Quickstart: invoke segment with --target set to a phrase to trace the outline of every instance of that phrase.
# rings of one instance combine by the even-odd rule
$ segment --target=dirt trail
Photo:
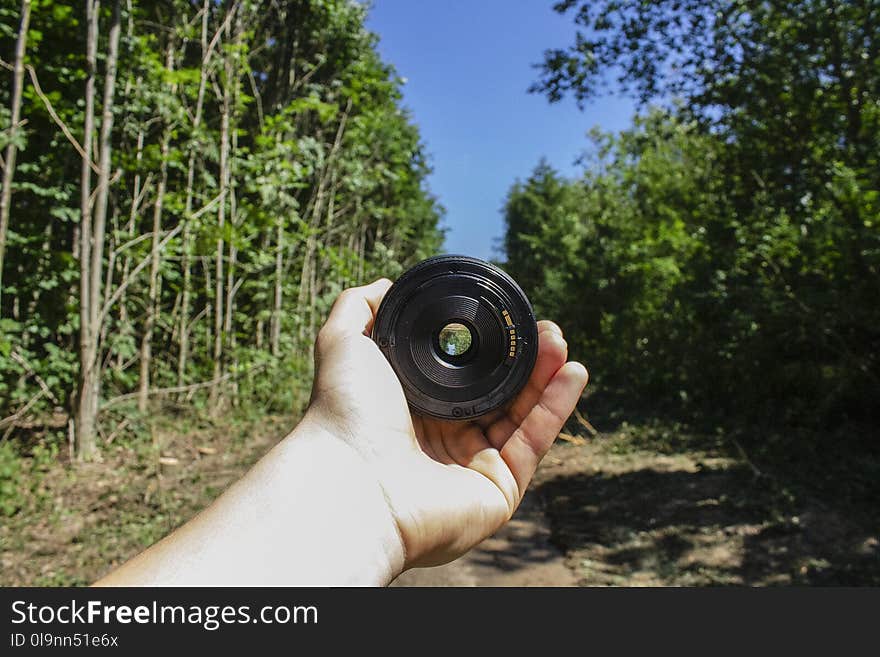
[[[414,569],[403,574],[394,582],[393,586],[574,586],[577,582],[574,572],[566,566],[564,554],[550,543],[551,534],[548,522],[540,506],[540,499],[535,495],[528,495],[509,523],[497,533],[464,556],[449,564],[432,568]]]
[[[602,434],[582,444],[557,443],[543,461],[522,506],[508,525],[464,557],[444,567],[411,571],[398,578],[395,586],[758,585],[791,584],[880,585],[880,526],[875,515],[843,504],[834,499],[819,500],[766,474],[760,475],[717,437],[682,436],[674,427],[624,425],[614,433]],[[73,468],[60,461],[43,466],[46,472],[22,481],[27,488],[22,511],[0,520],[0,586],[87,584],[183,523],[238,477],[287,430],[293,420],[278,416],[235,427],[208,424],[180,433],[176,425],[155,428],[152,445],[115,443],[104,450],[104,462]]]
[[[852,510],[833,507],[803,493],[796,494],[779,481],[765,475],[757,476],[750,464],[714,450],[685,449],[665,454],[635,446],[625,433],[603,435],[583,445],[557,444],[543,461],[522,506],[508,526],[460,559],[444,567],[411,571],[398,579],[397,586],[618,586],[826,584],[859,585],[880,583],[880,529]]]

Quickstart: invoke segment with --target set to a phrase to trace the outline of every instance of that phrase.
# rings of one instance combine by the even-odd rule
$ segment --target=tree
[[[573,14],[579,31],[572,46],[547,50],[535,90],[555,102],[570,94],[582,105],[593,101],[613,78],[645,106],[657,102],[664,110],[649,112],[620,137],[601,136],[582,181],[570,184],[585,193],[579,213],[582,265],[564,257],[542,277],[580,276],[581,303],[567,295],[551,302],[562,314],[586,306],[583,316],[571,320],[584,345],[602,361],[595,374],[653,401],[687,400],[689,411],[722,412],[788,426],[871,421],[880,381],[878,218],[880,191],[878,100],[880,96],[880,9],[873,3],[827,2],[763,3],[746,0],[658,3],[572,0],[555,4],[557,11]],[[548,248],[543,229],[525,225],[526,235],[509,234],[506,241]],[[508,212],[524,202],[522,191],[515,188]],[[528,274],[531,264],[513,251],[513,261]],[[527,192],[539,193],[537,182],[530,181]]]
[[[308,378],[314,334],[338,289],[379,274],[391,275],[438,249],[442,237],[437,225],[441,210],[425,186],[429,170],[417,130],[401,107],[400,80],[375,52],[375,37],[364,28],[365,7],[346,1],[276,0],[177,0],[58,4],[33,1],[19,123],[27,121],[28,150],[19,150],[11,212],[15,222],[13,248],[7,249],[0,326],[0,418],[4,431],[38,421],[44,411],[71,408],[80,456],[91,459],[116,411],[151,414],[169,396],[220,412],[241,401],[283,412],[299,408]],[[18,32],[4,24],[0,49],[4,60],[13,61]],[[13,107],[14,88],[0,85],[0,106]]]
[[[10,114],[10,131],[3,164],[2,190],[0,190],[0,316],[2,316],[2,287],[3,267],[10,213],[12,190],[17,153],[20,146],[20,117],[24,76],[24,63],[30,17],[31,4],[30,0],[22,0],[20,23],[16,44],[13,72],[13,89]]]
[[[96,66],[100,12],[100,0],[87,0],[86,15],[88,27],[87,50],[86,116],[83,137],[84,151],[81,182],[80,277],[80,365],[75,426],[77,456],[82,459],[93,459],[97,453],[96,440],[96,423],[100,393],[99,349],[102,324],[104,320],[102,287],[103,279],[103,255],[111,171],[113,112],[120,31],[120,0],[116,0],[113,10],[106,60],[99,141],[99,159],[94,204],[91,197],[92,151],[91,143],[93,136]]]

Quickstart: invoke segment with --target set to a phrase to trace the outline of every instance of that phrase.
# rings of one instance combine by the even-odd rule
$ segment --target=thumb
[[[356,335],[369,335],[379,305],[392,284],[388,278],[381,278],[367,285],[350,288],[342,291],[334,304],[321,332],[327,336],[335,338]]]

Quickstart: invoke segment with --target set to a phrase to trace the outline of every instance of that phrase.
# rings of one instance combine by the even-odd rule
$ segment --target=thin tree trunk
[[[234,307],[234,298],[237,287],[235,278],[237,261],[237,248],[233,240],[229,245],[226,290],[226,296],[224,330],[230,350],[235,350],[235,337],[233,329]],[[231,151],[229,169],[230,186],[229,191],[230,205],[229,222],[233,227],[237,226],[237,209],[234,172],[235,153],[237,152],[237,131],[233,129],[231,133]]]
[[[227,346],[232,359],[232,365],[233,371],[237,368],[238,364],[237,358],[235,354],[236,344],[236,338],[233,324],[234,314],[235,295],[238,288],[235,278],[235,274],[237,261],[237,248],[232,244],[230,244],[229,253],[229,261],[227,271],[225,314],[224,325],[224,334],[227,339]],[[233,401],[233,405],[237,404],[237,386],[234,379],[231,383]],[[234,216],[234,210],[231,209],[231,213],[230,222]]]
[[[103,290],[112,290],[114,269],[115,270],[118,245],[116,236],[118,231],[118,207],[114,206],[112,214],[112,230],[110,231],[109,246],[105,278],[103,285]],[[102,320],[99,341],[99,345],[105,345],[109,326],[108,322]]]
[[[313,348],[315,336],[316,309],[317,293],[317,274],[318,264],[317,259],[314,259],[311,271],[311,278],[309,286],[309,321],[308,344]]]
[[[160,174],[153,214],[149,286],[146,315],[140,348],[140,359],[138,409],[142,412],[146,411],[150,384],[151,351],[153,333],[158,313],[160,250],[163,208],[168,176],[168,162],[171,127],[167,125],[163,133],[160,151]],[[174,45],[168,44],[165,67],[169,71],[174,71]],[[172,85],[172,94],[176,92],[176,85]]]
[[[185,223],[181,239],[182,256],[181,265],[183,274],[178,333],[178,342],[177,383],[178,387],[184,385],[189,355],[189,312],[191,289],[190,236],[190,228],[188,224],[188,219],[185,215],[183,219]]]
[[[190,335],[189,312],[191,289],[191,236],[190,217],[192,210],[196,156],[197,148],[190,145],[185,196],[184,225],[182,235],[182,259],[181,263],[183,278],[180,313],[179,344],[177,370],[177,386],[182,387],[185,383],[189,352],[189,341]],[[210,57],[208,50],[208,24],[210,0],[204,0],[202,11],[201,46],[202,58],[200,69],[200,79],[192,130],[193,135],[197,139],[201,123],[208,72],[208,65]]]
[[[278,357],[280,353],[281,318],[283,287],[283,270],[285,241],[284,226],[284,218],[280,213],[276,218],[276,235],[274,300],[271,321],[271,353],[273,357]]]
[[[219,411],[219,394],[222,375],[224,302],[223,296],[224,278],[224,263],[225,243],[223,235],[226,219],[226,207],[229,182],[230,116],[232,111],[230,86],[233,82],[233,70],[231,55],[227,53],[225,57],[225,83],[223,87],[221,122],[219,175],[221,200],[218,207],[217,221],[218,225],[218,236],[216,248],[214,306],[213,384],[210,389],[209,404],[212,414]],[[226,32],[228,36],[228,26]]]
[[[91,459],[96,452],[95,439],[95,424],[97,411],[95,357],[92,338],[90,301],[92,208],[90,203],[92,146],[94,130],[94,117],[96,62],[100,0],[86,0],[87,41],[86,52],[86,75],[84,121],[82,147],[84,152],[81,169],[81,194],[80,203],[81,215],[79,241],[80,279],[80,307],[79,374],[75,428],[75,449],[78,459]]]
[[[138,409],[142,412],[146,410],[150,384],[150,377],[152,337],[158,311],[159,268],[161,263],[159,245],[161,238],[163,207],[167,181],[167,160],[169,151],[170,131],[166,130],[162,140],[161,153],[160,178],[157,189],[157,196],[154,206],[152,228],[151,259],[148,296],[145,321],[140,348],[140,370],[138,404]]]
[[[234,84],[231,96],[232,111],[230,137],[230,152],[228,166],[228,186],[230,202],[229,222],[236,229],[238,225],[235,167],[238,145],[237,110],[239,99],[239,74],[238,65],[231,68],[232,77],[227,76],[227,87],[233,79]],[[228,347],[232,360],[232,372],[238,371],[238,359],[236,353],[236,337],[234,327],[235,296],[241,281],[236,281],[237,247],[233,238],[229,246],[229,258],[227,282],[226,314],[224,325],[224,332],[227,338]],[[235,52],[240,52],[242,41],[243,26],[242,25],[243,11],[239,10],[236,14],[234,37]],[[230,382],[230,386],[233,406],[238,406],[238,382],[234,376]]]
[[[87,43],[86,129],[84,135],[85,152],[81,201],[83,213],[81,252],[81,306],[80,375],[76,429],[76,451],[80,459],[93,459],[97,452],[95,437],[100,387],[99,345],[102,298],[101,292],[104,237],[107,211],[111,161],[111,142],[113,122],[113,107],[120,32],[120,0],[115,2],[107,52],[99,146],[100,155],[94,208],[90,208],[90,145],[94,131],[94,89],[100,0],[92,0],[87,5],[88,36]]]
[[[100,351],[104,320],[102,316],[103,296],[103,263],[112,162],[112,137],[114,118],[113,112],[121,25],[121,0],[115,0],[111,25],[108,35],[108,51],[105,63],[105,71],[99,144],[99,168],[95,193],[95,204],[92,215],[93,225],[92,229],[90,299],[90,323],[95,355],[95,405],[96,413],[100,396]]]
[[[140,124],[136,141],[136,165],[133,188],[132,199],[127,227],[128,239],[132,238],[134,234],[135,219],[139,210],[141,194],[141,181],[140,166],[142,159],[144,140],[144,127]],[[127,336],[131,330],[127,308],[127,291],[124,290],[119,301],[119,325],[118,332]],[[127,16],[127,26],[126,33],[129,40],[133,44],[134,26],[132,0],[126,0]],[[127,280],[131,264],[131,257],[127,251],[124,257],[121,280]],[[117,372],[121,370],[125,362],[123,355],[117,354],[116,366]],[[131,74],[126,80],[125,91],[125,96],[128,97],[131,90],[132,82]],[[135,89],[140,90],[142,83],[142,76],[138,74],[134,81]]]
[[[132,199],[129,215],[129,219],[126,227],[128,239],[134,238],[136,218],[140,209],[141,185],[140,165],[142,161],[144,141],[144,132],[142,126],[138,131],[136,143],[136,156],[135,160],[137,172],[134,177]],[[126,291],[123,291],[119,303],[119,332],[124,335],[129,334],[131,329],[128,317]],[[127,251],[123,261],[121,280],[127,280],[131,265],[131,257]],[[121,366],[123,359],[121,353],[117,361],[117,366]],[[136,85],[140,87],[140,77]]]
[[[225,244],[222,233],[225,226],[226,190],[226,169],[228,165],[228,134],[229,126],[228,105],[224,104],[221,126],[220,191],[224,197],[219,204],[217,222],[220,235],[217,240],[215,264],[214,311],[213,382],[210,391],[210,407],[213,412],[218,411],[220,378],[222,374],[223,339],[224,300],[223,296],[224,276],[224,262]]]
[[[212,347],[212,323],[210,319],[212,317],[213,309],[212,299],[213,289],[213,275],[211,271],[210,260],[207,256],[202,256],[200,260],[202,264],[204,275],[205,294],[206,304],[205,302],[204,316],[208,319],[205,323],[205,337],[204,348],[206,354],[210,355]]]
[[[254,334],[254,345],[257,350],[262,350],[264,341],[265,322],[262,308],[258,308],[256,311],[256,324]],[[262,233],[260,248],[262,253],[266,253],[269,251],[270,239],[268,231]]]
[[[13,79],[13,89],[11,105],[10,142],[7,147],[5,157],[5,167],[3,171],[2,188],[0,195],[0,316],[2,316],[2,276],[10,213],[12,186],[17,156],[16,135],[19,129],[20,115],[22,99],[24,72],[24,61],[30,16],[31,0],[22,0],[21,9],[21,20],[16,44]]]

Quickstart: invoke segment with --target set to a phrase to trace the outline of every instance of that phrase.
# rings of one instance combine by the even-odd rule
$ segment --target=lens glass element
[[[438,338],[440,348],[442,352],[449,356],[459,356],[464,354],[470,349],[473,339],[470,329],[463,324],[457,322],[453,322],[446,325],[440,330]]]

